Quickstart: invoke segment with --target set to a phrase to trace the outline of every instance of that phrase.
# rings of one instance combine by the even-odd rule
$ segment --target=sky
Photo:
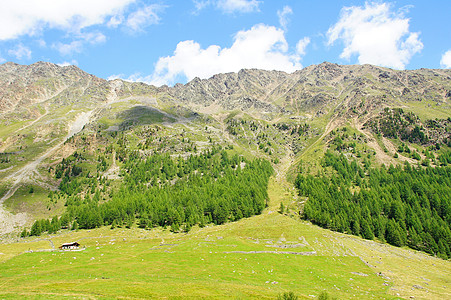
[[[307,0],[73,0],[0,0],[0,63],[11,61],[21,64],[31,64],[38,61],[47,61],[61,65],[76,65],[87,72],[106,79],[120,78],[131,81],[140,81],[159,86],[165,84],[185,83],[196,77],[208,78],[217,73],[236,72],[244,68],[255,68],[291,72],[313,64],[318,64],[325,61],[341,64],[371,64],[400,70],[426,68],[451,68],[451,0],[348,1],[330,0],[317,1]]]

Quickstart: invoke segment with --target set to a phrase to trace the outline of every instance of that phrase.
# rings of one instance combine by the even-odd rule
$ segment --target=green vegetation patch
[[[299,174],[296,180],[296,185],[299,190],[300,195],[308,197],[304,212],[304,217],[318,225],[338,231],[362,236],[367,239],[372,239],[376,237],[393,245],[398,246],[408,245],[413,248],[433,254],[446,259],[451,256],[451,167],[445,167],[426,168],[406,166],[370,168],[365,165],[363,169],[355,160],[349,162],[344,155],[338,156],[328,151],[325,155],[323,164],[325,168],[331,167],[334,171],[332,176],[323,175],[315,177],[308,175]]]
[[[173,122],[176,120],[171,116],[163,113],[159,111],[154,108],[145,106],[135,106],[118,114],[117,117],[124,120],[120,125],[120,128],[124,129],[133,126],[158,123],[167,122]]]
[[[380,114],[380,115],[364,124],[364,126],[372,129],[372,131],[379,135],[389,138],[398,139],[422,145],[427,145],[436,144],[439,150],[441,144],[445,144],[451,145],[451,117],[443,119],[429,119],[422,123],[419,117],[415,114],[411,112],[404,112],[404,110],[400,108],[388,109],[390,108],[385,108]]]
[[[62,213],[63,202],[58,202],[58,198],[48,198],[49,191],[41,186],[35,185],[25,185],[18,188],[15,194],[3,202],[4,206],[13,213],[28,213],[37,218],[47,218],[53,215]]]
[[[0,292],[1,296],[8,298],[30,298],[40,296],[55,295],[104,299],[125,297],[134,299],[154,297],[201,298],[260,298],[274,299],[281,293],[292,291],[303,298],[320,295],[324,290],[339,298],[358,299],[369,297],[390,298],[383,278],[375,274],[356,256],[330,256],[293,254],[312,251],[310,247],[279,248],[285,246],[299,244],[299,235],[304,235],[311,244],[318,239],[324,244],[323,232],[310,231],[311,227],[277,214],[261,216],[223,225],[204,228],[194,228],[189,234],[176,234],[158,229],[147,231],[136,229],[131,230],[100,228],[92,231],[66,232],[59,236],[49,236],[56,247],[68,240],[78,240],[86,249],[82,251],[63,251],[26,253],[12,258],[0,264],[0,280],[7,283]],[[48,241],[31,241],[16,245],[24,250],[52,248]],[[0,251],[7,252],[9,245],[1,245]],[[260,228],[270,229],[265,235]],[[267,247],[273,245],[280,247]]]
[[[110,201],[102,202],[101,191],[105,191],[104,187],[95,188],[97,184],[96,178],[83,171],[83,155],[78,154],[65,159],[56,168],[55,177],[62,178],[60,189],[66,196],[67,211],[61,218],[57,227],[66,228],[70,225],[74,229],[80,228],[89,229],[108,224],[113,228],[119,226],[132,227],[137,218],[140,227],[146,228],[170,226],[172,231],[189,231],[193,225],[199,224],[203,226],[209,223],[221,224],[261,213],[268,201],[267,189],[269,177],[273,171],[269,162],[262,160],[249,161],[236,155],[229,157],[227,152],[218,148],[214,148],[199,155],[192,155],[186,159],[181,158],[173,159],[168,155],[153,155],[143,160],[138,151],[131,152],[123,161],[123,185],[112,193]],[[31,235],[38,235],[46,231],[55,231],[46,220],[37,220],[32,228]],[[99,178],[99,184],[105,186],[105,178]]]

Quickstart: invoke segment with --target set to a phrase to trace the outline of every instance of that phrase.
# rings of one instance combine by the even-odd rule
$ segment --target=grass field
[[[18,188],[14,195],[7,199],[3,204],[7,210],[15,214],[22,213],[32,214],[36,219],[45,218],[50,218],[55,215],[61,215],[64,210],[64,202],[60,200],[60,201],[51,202],[48,196],[49,191],[42,187],[37,185],[25,185]],[[33,192],[30,192],[30,188],[33,188]]]
[[[0,299],[65,299],[101,299],[186,298],[232,298],[239,299],[258,298],[275,299],[279,293],[292,291],[302,299],[315,299],[323,290],[340,299],[396,299],[398,295],[405,298],[446,299],[451,297],[449,290],[451,269],[450,263],[415,251],[407,250],[328,231],[277,212],[281,201],[288,207],[294,202],[292,186],[272,179],[269,186],[270,206],[261,215],[224,225],[195,228],[188,233],[174,233],[162,228],[150,230],[116,228],[112,230],[107,227],[74,232],[64,231],[56,235],[45,235],[38,238],[21,239],[17,242],[0,245]],[[78,241],[85,249],[81,251],[53,251],[63,242]]]

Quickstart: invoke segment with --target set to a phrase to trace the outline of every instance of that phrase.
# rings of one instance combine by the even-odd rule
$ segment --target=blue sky
[[[22,64],[30,64],[37,61],[48,61],[62,65],[73,64],[90,73],[103,78],[121,78],[133,81],[142,81],[156,85],[184,83],[196,77],[207,78],[217,73],[238,71],[242,68],[274,69],[289,72],[326,61],[342,64],[359,64],[368,63],[398,69],[439,68],[451,68],[451,1],[445,0],[360,1],[262,0],[183,0],[177,1],[159,0],[0,0],[0,62],[12,61]]]

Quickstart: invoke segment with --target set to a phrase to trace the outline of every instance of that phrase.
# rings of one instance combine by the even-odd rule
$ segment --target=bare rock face
[[[298,114],[303,112],[316,113],[321,110],[321,114],[327,113],[333,107],[341,103],[345,109],[351,109],[356,112],[362,112],[369,109],[381,108],[385,105],[407,101],[419,101],[419,99],[441,103],[448,101],[451,87],[450,70],[431,70],[425,69],[410,71],[398,71],[370,65],[355,65],[343,66],[325,62],[318,65],[313,65],[290,74],[278,71],[251,70],[242,70],[237,73],[217,74],[208,79],[202,79],[196,78],[184,85],[178,84],[173,87],[163,87],[158,90],[165,93],[185,104],[200,107],[206,107],[214,104],[226,110],[233,110],[252,111],[265,114],[266,113]]]
[[[167,99],[194,110],[205,111],[210,108],[215,112],[236,110],[251,113],[258,116],[295,115],[306,113],[313,115],[326,114],[337,107],[342,110],[351,110],[356,114],[394,104],[398,105],[405,101],[433,101],[440,105],[448,102],[451,97],[451,70],[431,70],[427,69],[399,71],[370,65],[353,65],[343,66],[326,62],[317,65],[313,65],[289,74],[285,72],[247,69],[234,73],[217,74],[208,79],[195,78],[186,84],[177,84],[173,87],[163,86],[158,88],[142,83],[134,83],[122,82],[121,87],[112,91],[109,82],[89,74],[74,66],[62,67],[51,63],[41,62],[26,66],[8,62],[0,66],[0,115],[16,110],[24,110],[36,104],[50,100],[58,106],[86,102],[93,103],[104,101],[112,93],[118,97],[134,97],[142,95],[159,95],[161,99]],[[37,112],[28,110],[28,119],[36,118]]]
[[[96,97],[96,87],[101,86],[107,82],[83,71],[75,66],[67,66],[63,67],[47,62],[39,62],[26,66],[9,62],[4,64],[0,65],[0,113],[8,112],[18,108],[23,108],[47,100],[65,92],[69,98],[77,96],[81,94],[86,94],[90,97]]]
[[[237,73],[228,73],[215,75],[209,79],[203,80],[195,78],[184,86],[179,84],[168,90],[168,93],[184,102],[189,102],[207,106],[213,103],[227,103],[231,100],[246,98],[263,101],[268,92],[280,84],[289,74],[277,71],[265,71],[253,69],[250,70],[242,70]]]

